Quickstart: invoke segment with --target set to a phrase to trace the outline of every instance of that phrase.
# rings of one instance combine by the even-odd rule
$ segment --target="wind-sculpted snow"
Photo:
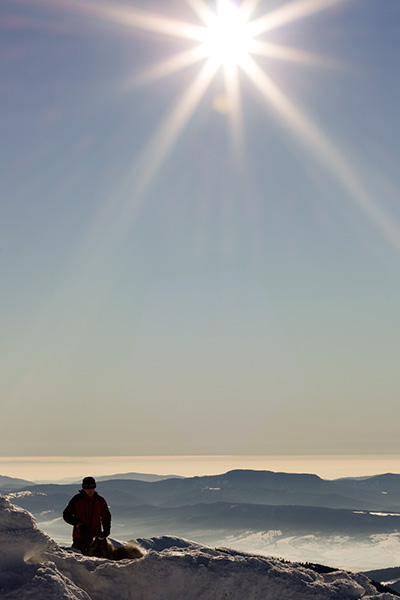
[[[47,557],[58,550],[57,545],[45,534],[38,529],[32,516],[28,512],[13,505],[0,495],[0,599],[5,600],[48,600],[65,599],[90,600],[90,596],[74,585],[72,581],[65,577],[49,562]]]
[[[115,561],[85,557],[69,549],[61,548],[37,528],[34,518],[25,510],[17,508],[0,496],[0,596],[3,600],[105,600],[117,598],[123,600],[212,600],[223,598],[227,600],[338,600],[394,600],[395,596],[390,593],[379,593],[366,576],[338,571],[321,573],[296,563],[237,552],[227,549],[206,547],[175,537],[161,537],[138,541],[147,551],[143,559]]]
[[[45,551],[57,548],[56,544],[45,534],[37,528],[36,524],[32,516],[26,511],[12,504],[0,495],[0,564],[4,567],[9,567],[33,560],[40,562],[42,556]]]

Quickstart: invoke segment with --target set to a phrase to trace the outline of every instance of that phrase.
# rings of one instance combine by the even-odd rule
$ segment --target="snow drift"
[[[4,600],[104,600],[115,598],[122,600],[213,600],[220,597],[229,600],[313,600],[394,600],[396,596],[388,592],[379,592],[365,575],[348,573],[343,571],[319,572],[312,568],[278,559],[246,554],[222,548],[217,549],[203,546],[175,537],[162,537],[138,541],[148,551],[142,559],[115,561],[85,557],[69,549],[61,548],[37,527],[35,520],[28,512],[13,505],[0,495],[0,597]]]

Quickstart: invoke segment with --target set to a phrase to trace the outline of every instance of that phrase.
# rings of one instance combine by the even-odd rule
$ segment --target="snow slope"
[[[139,541],[148,550],[143,559],[116,562],[82,556],[69,549],[61,548],[38,528],[30,513],[13,505],[6,499],[0,496],[0,599],[5,600],[105,600],[113,598],[124,600],[210,600],[216,599],[237,600],[344,600],[393,600],[397,597],[388,592],[379,593],[366,576],[339,571],[320,573],[299,564],[222,549],[209,548],[176,537],[162,537]]]

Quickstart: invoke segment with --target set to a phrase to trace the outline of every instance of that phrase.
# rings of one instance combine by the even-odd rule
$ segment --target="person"
[[[73,525],[73,529],[72,536],[73,540],[72,547],[79,550],[86,555],[89,547],[94,537],[97,536],[105,538],[110,535],[111,525],[111,515],[106,500],[95,491],[96,485],[96,480],[92,477],[84,477],[82,483],[82,490],[72,498],[63,512],[63,518],[68,524]]]

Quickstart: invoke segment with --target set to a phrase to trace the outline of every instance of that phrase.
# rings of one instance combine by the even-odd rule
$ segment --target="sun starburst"
[[[224,89],[214,100],[212,105],[215,110],[229,116],[234,149],[243,151],[242,144],[243,134],[241,88],[245,83],[242,74],[258,89],[268,108],[272,107],[282,124],[330,175],[341,184],[349,196],[394,244],[400,248],[399,233],[365,187],[360,177],[321,128],[279,88],[256,57],[303,64],[331,67],[334,62],[303,50],[276,44],[267,38],[269,32],[352,0],[297,0],[283,1],[281,5],[263,15],[255,17],[261,0],[217,0],[213,10],[205,0],[184,0],[199,21],[189,22],[148,11],[139,10],[125,4],[107,3],[103,0],[68,0],[68,8],[113,22],[125,28],[141,30],[193,42],[193,46],[135,74],[132,85],[148,84],[202,61],[203,65],[188,85],[186,90],[159,125],[136,161],[134,170],[135,198],[130,199],[130,206],[121,207],[121,229],[129,222],[129,213],[134,212],[143,200],[146,190],[204,97],[213,80],[222,72],[221,83]],[[54,4],[63,4],[64,0],[54,0]]]
[[[203,0],[185,0],[193,12],[200,20],[200,24],[183,23],[153,14],[154,21],[140,13],[129,12],[129,23],[137,28],[161,32],[179,38],[190,39],[194,42],[191,48],[150,67],[135,75],[134,84],[146,84],[168,76],[179,70],[203,61],[203,66],[176,105],[166,117],[143,152],[138,171],[141,175],[140,180],[146,186],[197,108],[214,78],[222,69],[221,92],[213,101],[213,108],[218,112],[229,115],[233,146],[240,155],[242,148],[243,131],[240,71],[249,74],[253,71],[253,56],[268,57],[278,60],[312,64],[322,64],[321,58],[304,51],[267,42],[262,39],[263,34],[274,26],[307,16],[311,13],[310,0],[297,0],[286,5],[284,13],[277,9],[262,18],[252,19],[253,12],[258,4],[256,0],[245,0],[239,4],[226,0],[216,0],[215,11]],[[314,12],[332,4],[333,0],[312,0]],[[126,8],[119,8],[118,18],[114,8],[114,18],[124,21]],[[337,3],[349,0],[334,0]]]

